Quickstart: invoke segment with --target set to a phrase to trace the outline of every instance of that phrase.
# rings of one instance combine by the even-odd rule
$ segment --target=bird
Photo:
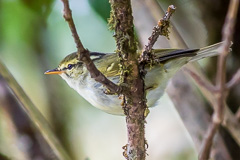
[[[147,106],[150,107],[156,106],[156,103],[161,97],[164,93],[168,83],[177,71],[182,68],[185,64],[197,61],[201,59],[218,55],[218,49],[222,43],[221,42],[203,48],[197,49],[153,49],[152,52],[157,63],[153,63],[151,66],[149,65],[146,66],[145,85],[146,96],[147,102]],[[66,81],[68,85],[76,91],[85,99],[91,104],[95,107],[101,110],[110,114],[117,115],[125,115],[121,105],[122,101],[118,95],[113,95],[105,94],[106,88],[100,83],[91,78],[90,74],[86,67],[84,63],[78,59],[77,52],[73,52],[65,57],[59,64],[57,68],[50,70],[48,70],[44,73],[48,75],[56,74],[62,77]],[[118,84],[120,79],[120,75],[119,62],[117,53],[106,53],[90,52],[90,57],[97,68],[101,72],[110,80],[116,84]]]

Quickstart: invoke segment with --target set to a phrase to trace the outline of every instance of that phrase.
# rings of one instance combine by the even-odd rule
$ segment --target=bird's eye
[[[67,67],[69,70],[72,69],[73,65],[74,64],[68,64],[68,67]]]

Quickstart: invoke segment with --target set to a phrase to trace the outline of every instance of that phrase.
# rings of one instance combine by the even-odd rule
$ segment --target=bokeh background
[[[27,94],[51,125],[56,135],[73,160],[102,160],[125,159],[122,155],[122,148],[127,142],[125,118],[120,116],[114,116],[103,112],[93,107],[73,90],[57,75],[49,76],[43,74],[46,70],[55,68],[62,59],[70,53],[76,51],[75,44],[67,24],[62,17],[62,4],[60,0],[0,0],[0,59],[7,67]],[[0,159],[27,160],[48,160],[57,159],[54,153],[39,132],[34,126],[32,121],[25,112],[7,87],[5,82],[0,76]],[[197,153],[192,140],[176,110],[166,94],[159,101],[158,106],[150,110],[146,126],[146,138],[149,145],[147,160],[192,160],[197,159]],[[215,1],[185,0],[177,1],[171,0],[159,0],[158,5],[165,9],[171,4],[177,5],[177,10],[172,20],[182,36],[190,47],[195,48],[215,43],[221,41],[221,30],[227,8],[228,0],[222,0]],[[110,7],[107,0],[69,0],[78,32],[85,47],[92,51],[111,53],[116,49],[112,31],[108,31],[107,20],[109,16]],[[149,9],[142,7],[141,1],[132,0],[136,27],[136,33],[139,38],[139,47],[144,46],[151,32],[153,25],[157,23],[153,17],[148,17]],[[234,48],[234,52],[228,63],[229,77],[239,66],[239,36],[235,33],[236,44]],[[216,59],[201,61],[211,79],[214,79]],[[234,97],[240,92],[237,86],[228,100],[232,105],[232,111],[236,112],[240,100]],[[155,47],[170,47],[166,38],[161,38]]]

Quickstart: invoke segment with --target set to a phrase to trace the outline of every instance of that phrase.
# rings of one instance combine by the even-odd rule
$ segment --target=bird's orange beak
[[[66,71],[58,70],[58,68],[54,68],[56,69],[49,70],[44,73],[45,74],[60,74],[65,72]]]

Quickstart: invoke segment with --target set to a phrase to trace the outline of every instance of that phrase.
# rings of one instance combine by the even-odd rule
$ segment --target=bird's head
[[[79,77],[83,72],[83,63],[79,60],[76,52],[70,54],[63,59],[60,63],[57,68],[50,70],[47,71],[43,74],[57,74],[63,77],[74,79]]]

